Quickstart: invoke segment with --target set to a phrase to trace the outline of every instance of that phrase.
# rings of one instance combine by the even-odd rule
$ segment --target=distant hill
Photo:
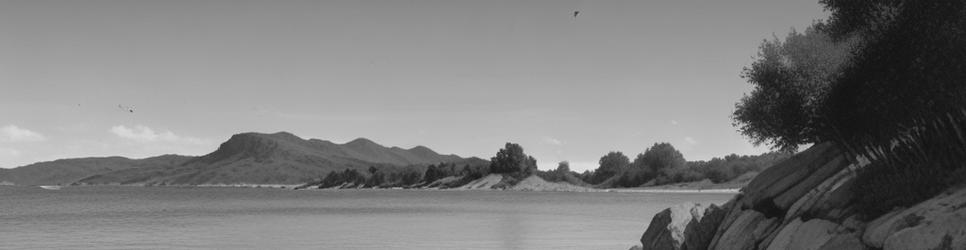
[[[120,157],[70,159],[34,164],[0,172],[0,181],[7,181],[22,185],[67,184],[92,185],[118,184],[137,185],[190,185],[213,184],[296,184],[308,182],[334,170],[354,169],[362,171],[371,166],[382,168],[424,165],[443,162],[463,162],[467,160],[455,155],[442,155],[421,145],[410,149],[383,146],[362,137],[344,144],[339,144],[317,139],[305,140],[285,131],[271,134],[255,133],[235,134],[215,151],[199,157],[175,156],[169,155],[137,160]]]
[[[132,159],[121,157],[103,157],[66,159],[36,163],[12,169],[5,169],[0,172],[0,182],[8,182],[20,185],[46,185],[69,184],[80,179],[93,175],[123,170],[161,167],[181,164],[192,158],[187,156],[173,155],[160,156],[142,159]]]

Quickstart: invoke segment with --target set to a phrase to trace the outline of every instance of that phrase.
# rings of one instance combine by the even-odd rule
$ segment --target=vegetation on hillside
[[[598,169],[577,175],[586,183],[603,188],[611,188],[653,186],[677,183],[699,181],[707,179],[714,183],[723,183],[731,181],[745,174],[755,174],[789,157],[790,153],[777,152],[767,153],[757,156],[740,156],[732,154],[722,158],[715,157],[709,161],[686,161],[683,155],[669,143],[656,143],[637,156],[632,163],[622,152],[611,152],[601,157]],[[556,175],[563,176],[558,169]]]
[[[346,188],[377,188],[400,187],[433,187],[446,188],[457,187],[483,177],[491,173],[507,175],[511,180],[521,180],[538,172],[535,158],[525,154],[523,149],[520,145],[512,143],[506,143],[505,147],[499,150],[489,163],[481,162],[470,164],[459,165],[452,163],[442,163],[425,166],[417,165],[405,167],[370,167],[366,173],[353,169],[346,169],[342,171],[334,171],[330,172],[319,180],[308,185],[323,188],[341,187]],[[444,183],[437,182],[443,180],[449,180]]]
[[[738,102],[733,118],[738,129],[756,143],[767,143],[778,149],[792,150],[802,144],[832,141],[844,148],[855,162],[865,159],[871,162],[860,170],[855,189],[862,194],[858,205],[870,218],[899,206],[908,206],[933,196],[951,185],[961,182],[966,153],[966,53],[966,1],[934,1],[888,0],[866,1],[824,0],[820,2],[831,14],[828,19],[814,24],[804,34],[792,33],[782,42],[776,40],[763,42],[758,59],[742,74],[754,87],[753,91]]]
[[[449,177],[456,177],[463,180],[445,184],[441,187],[455,187],[481,177],[489,173],[489,166],[484,162],[460,164],[446,162],[424,166],[420,165],[414,165],[403,167],[390,166],[386,167],[371,166],[366,172],[348,168],[344,170],[330,172],[320,179],[307,185],[322,188],[380,188],[403,187],[421,187],[429,185],[439,180]]]

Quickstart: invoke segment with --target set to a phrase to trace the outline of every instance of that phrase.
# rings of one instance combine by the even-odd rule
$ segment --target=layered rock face
[[[966,188],[961,187],[907,209],[899,210],[866,223],[858,220],[853,204],[855,194],[851,192],[857,166],[850,163],[836,146],[827,143],[816,145],[784,162],[765,170],[743,189],[741,193],[720,208],[721,212],[707,212],[715,209],[692,205],[671,208],[656,215],[640,240],[645,249],[966,249]],[[692,226],[696,228],[714,228],[709,230],[683,230]],[[720,218],[708,216],[717,213]],[[710,242],[703,243],[708,237]]]
[[[654,249],[706,249],[717,226],[723,218],[727,209],[712,204],[707,206],[693,203],[687,203],[666,209],[654,216],[651,223],[642,237],[641,242],[644,244],[641,248],[647,250]]]

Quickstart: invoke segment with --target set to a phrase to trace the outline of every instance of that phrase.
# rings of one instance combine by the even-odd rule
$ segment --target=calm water
[[[666,207],[688,201],[721,203],[730,198],[728,194],[569,193],[464,191],[373,190],[339,191],[221,188],[68,187],[55,192],[33,187],[0,187],[0,248],[5,249],[260,249],[599,249],[626,249],[636,243],[653,214]]]

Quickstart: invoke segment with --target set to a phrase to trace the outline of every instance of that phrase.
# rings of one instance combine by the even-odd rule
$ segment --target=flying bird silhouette
[[[125,106],[118,104],[118,108],[122,110],[130,113],[134,113],[134,108],[130,106]]]

